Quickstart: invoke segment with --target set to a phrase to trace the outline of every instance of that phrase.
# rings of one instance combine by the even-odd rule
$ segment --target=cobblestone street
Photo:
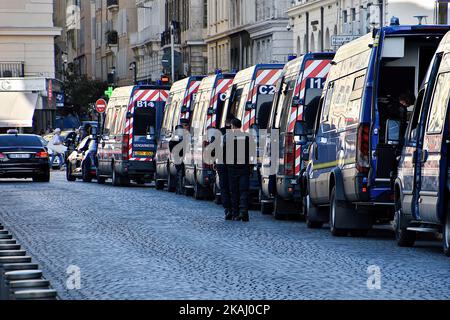
[[[280,222],[252,211],[250,224],[224,221],[221,208],[209,202],[197,202],[192,199],[158,191],[151,187],[114,188],[109,184],[102,186],[95,184],[67,183],[63,173],[55,173],[50,184],[36,184],[26,181],[0,181],[0,220],[42,267],[45,275],[64,299],[450,299],[450,261],[441,253],[441,244],[437,241],[419,241],[414,249],[402,249],[397,247],[392,233],[386,230],[376,230],[367,238],[332,238],[328,230],[310,231],[302,222],[292,221]],[[67,269],[71,264],[81,268],[81,290],[66,290]],[[372,264],[381,267],[382,290],[367,289],[368,269]]]

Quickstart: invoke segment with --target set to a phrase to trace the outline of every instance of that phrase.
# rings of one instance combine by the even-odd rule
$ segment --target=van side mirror
[[[245,110],[248,111],[250,111],[254,109],[254,107],[253,102],[249,101],[247,101],[245,106]]]
[[[206,113],[210,116],[214,115],[215,111],[214,113],[214,108],[208,108],[208,113]]]
[[[306,128],[306,122],[302,121],[297,121],[295,125],[294,134],[294,139],[297,145],[306,145],[308,142],[308,136]]]
[[[181,109],[181,113],[187,113],[189,110],[187,106],[183,106]]]
[[[126,117],[128,119],[129,119],[133,118],[133,114],[131,112],[127,112]]]
[[[387,140],[387,144],[392,145],[396,145],[400,144],[400,128],[401,124],[400,121],[396,120],[388,119],[386,125]]]

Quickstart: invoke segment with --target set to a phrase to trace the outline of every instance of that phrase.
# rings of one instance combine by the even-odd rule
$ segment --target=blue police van
[[[398,245],[404,247],[412,247],[416,241],[418,232],[429,232],[434,233],[443,232],[443,241],[444,253],[450,257],[450,227],[449,202],[450,180],[449,162],[450,140],[449,112],[450,94],[450,31],[443,40],[435,55],[419,94],[405,139],[405,146],[401,155],[397,178],[395,184],[396,211],[395,216],[395,228]]]
[[[409,119],[409,114],[400,103],[401,97],[408,94],[415,98],[425,77],[430,63],[442,39],[450,27],[421,25],[411,26],[400,26],[397,18],[393,20],[390,26],[384,27],[345,45],[338,50],[328,77],[320,104],[321,108],[315,128],[315,140],[310,148],[310,162],[305,174],[308,193],[304,198],[307,222],[309,227],[317,228],[328,222],[333,236],[364,236],[374,224],[390,222],[394,219],[394,194],[393,187],[398,165],[398,157],[404,144],[403,133]],[[400,136],[393,140],[389,133],[398,130]]]

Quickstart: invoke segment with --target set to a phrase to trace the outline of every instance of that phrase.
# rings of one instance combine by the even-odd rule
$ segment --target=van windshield
[[[133,132],[135,137],[144,136],[152,136],[156,135],[157,130],[156,125],[156,112],[155,108],[139,108],[135,110],[134,121],[134,125]]]

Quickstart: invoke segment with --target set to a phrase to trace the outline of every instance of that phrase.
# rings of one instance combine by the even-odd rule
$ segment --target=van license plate
[[[154,154],[154,152],[135,152],[136,157],[137,156],[146,157],[152,157]]]

